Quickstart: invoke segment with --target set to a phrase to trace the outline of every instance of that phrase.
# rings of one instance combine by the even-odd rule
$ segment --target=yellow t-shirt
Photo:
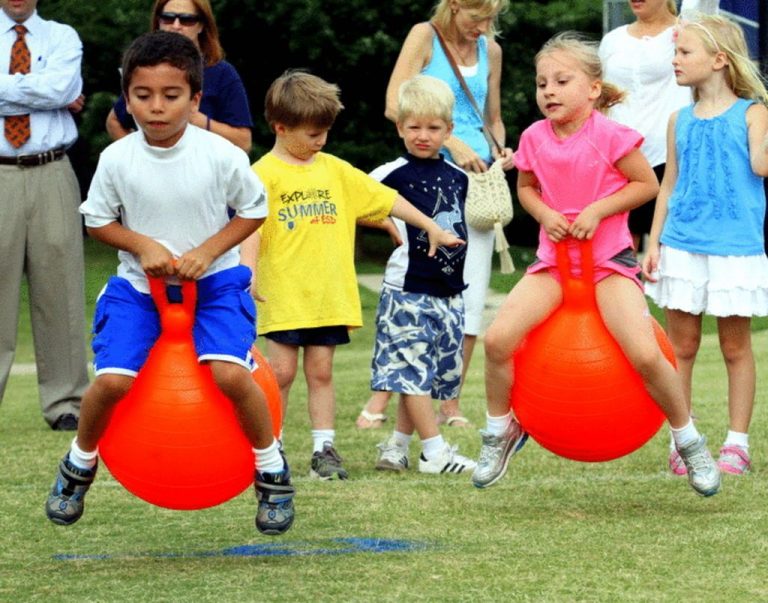
[[[258,268],[258,291],[267,301],[258,304],[258,333],[263,334],[275,331],[332,326],[358,327],[363,324],[354,261],[356,220],[360,218],[375,221],[388,217],[398,192],[383,185],[347,162],[328,154],[318,153],[310,165],[295,165],[284,162],[269,152],[251,166],[266,187],[268,202],[268,216],[260,231],[261,235]]]

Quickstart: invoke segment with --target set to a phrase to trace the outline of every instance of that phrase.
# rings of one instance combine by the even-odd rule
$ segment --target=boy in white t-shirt
[[[170,279],[169,299],[178,294],[178,279],[197,280],[197,303],[193,333],[198,360],[209,364],[215,383],[232,402],[243,429],[255,452],[255,488],[259,502],[255,525],[263,534],[283,534],[292,524],[294,515],[289,467],[272,433],[270,414],[262,391],[252,378],[255,307],[249,293],[251,272],[239,263],[238,244],[261,226],[267,213],[264,187],[250,169],[247,154],[221,137],[189,125],[190,115],[197,110],[201,95],[202,63],[198,49],[185,36],[169,32],[155,32],[138,37],[128,49],[123,62],[123,94],[140,130],[110,145],[102,154],[86,201],[80,206],[90,236],[119,249],[120,265],[100,296],[95,310],[93,347],[96,378],[83,397],[78,433],[61,463],[45,509],[50,521],[69,526],[82,516],[85,495],[96,475],[99,440],[108,425],[112,409],[127,393],[160,332],[159,315],[148,293],[147,276]],[[228,206],[237,212],[230,221]]]

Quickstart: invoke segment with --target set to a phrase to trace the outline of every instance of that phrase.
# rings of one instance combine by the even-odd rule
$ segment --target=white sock
[[[96,465],[98,454],[98,448],[92,451],[85,451],[80,448],[77,443],[77,438],[75,437],[72,442],[69,455],[69,459],[72,464],[79,469],[88,470],[92,469]]]
[[[748,451],[749,446],[748,439],[749,437],[747,433],[736,432],[731,430],[729,430],[725,441],[723,446],[738,446]]]
[[[285,465],[282,457],[280,453],[280,448],[277,440],[273,439],[272,443],[267,448],[261,449],[252,448],[255,455],[255,461],[256,469],[262,473],[278,473],[282,471]]]
[[[323,450],[324,443],[328,442],[333,445],[335,437],[335,430],[331,429],[312,429],[311,433],[313,441],[313,452],[319,452]]]
[[[496,436],[500,436],[504,434],[508,428],[513,418],[511,412],[504,415],[496,417],[489,415],[491,414],[486,413],[487,421],[486,431],[492,435]]]
[[[395,430],[393,433],[393,437],[396,443],[400,447],[409,448],[411,440],[412,440],[413,434],[406,434]]]
[[[438,435],[422,441],[422,455],[428,460],[437,458],[443,451],[445,447],[445,442],[442,435]]]
[[[691,418],[689,422],[681,428],[677,429],[670,427],[671,432],[678,450],[681,448],[686,446],[697,440],[701,437]]]

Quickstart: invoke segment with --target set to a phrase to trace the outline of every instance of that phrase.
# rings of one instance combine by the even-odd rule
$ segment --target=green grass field
[[[291,531],[279,539],[260,536],[253,526],[255,501],[251,490],[216,508],[183,512],[156,508],[127,493],[102,467],[88,498],[84,519],[67,529],[47,522],[42,508],[58,462],[73,434],[50,432],[39,414],[34,376],[12,376],[0,412],[0,441],[9,464],[0,477],[0,601],[323,601],[767,601],[765,561],[768,556],[765,460],[768,456],[765,369],[768,362],[768,330],[755,330],[754,343],[760,374],[751,445],[756,470],[746,478],[725,477],[721,494],[707,500],[696,496],[684,480],[666,473],[667,435],[664,429],[639,451],[610,463],[584,464],[558,458],[532,442],[513,461],[506,479],[485,492],[471,487],[468,477],[423,476],[413,469],[403,476],[374,472],[375,446],[389,431],[358,431],[353,422],[367,396],[375,294],[362,291],[366,326],[353,334],[352,344],[338,348],[335,377],[338,399],[337,445],[352,476],[348,482],[321,483],[306,478],[311,450],[304,383],[295,385],[286,424],[285,443],[295,476],[297,519]],[[696,369],[694,398],[700,427],[717,450],[727,429],[726,380],[715,334],[707,334]],[[482,354],[474,358],[461,404],[476,427],[483,424]],[[88,243],[88,293],[91,304],[114,262],[114,253]],[[443,433],[467,455],[477,456],[480,441],[475,429],[451,428]],[[19,361],[31,361],[28,325],[22,324]],[[410,452],[414,461],[420,447],[415,441]]]

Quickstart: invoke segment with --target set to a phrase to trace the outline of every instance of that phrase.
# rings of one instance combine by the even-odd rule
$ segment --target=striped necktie
[[[21,73],[22,74],[29,74],[31,66],[31,56],[24,37],[28,30],[22,25],[17,25],[13,28],[17,34],[17,38],[12,47],[11,54],[9,72],[11,74]],[[6,116],[4,123],[4,131],[5,137],[14,148],[18,148],[28,141],[30,137],[30,117],[27,113],[26,115]]]

